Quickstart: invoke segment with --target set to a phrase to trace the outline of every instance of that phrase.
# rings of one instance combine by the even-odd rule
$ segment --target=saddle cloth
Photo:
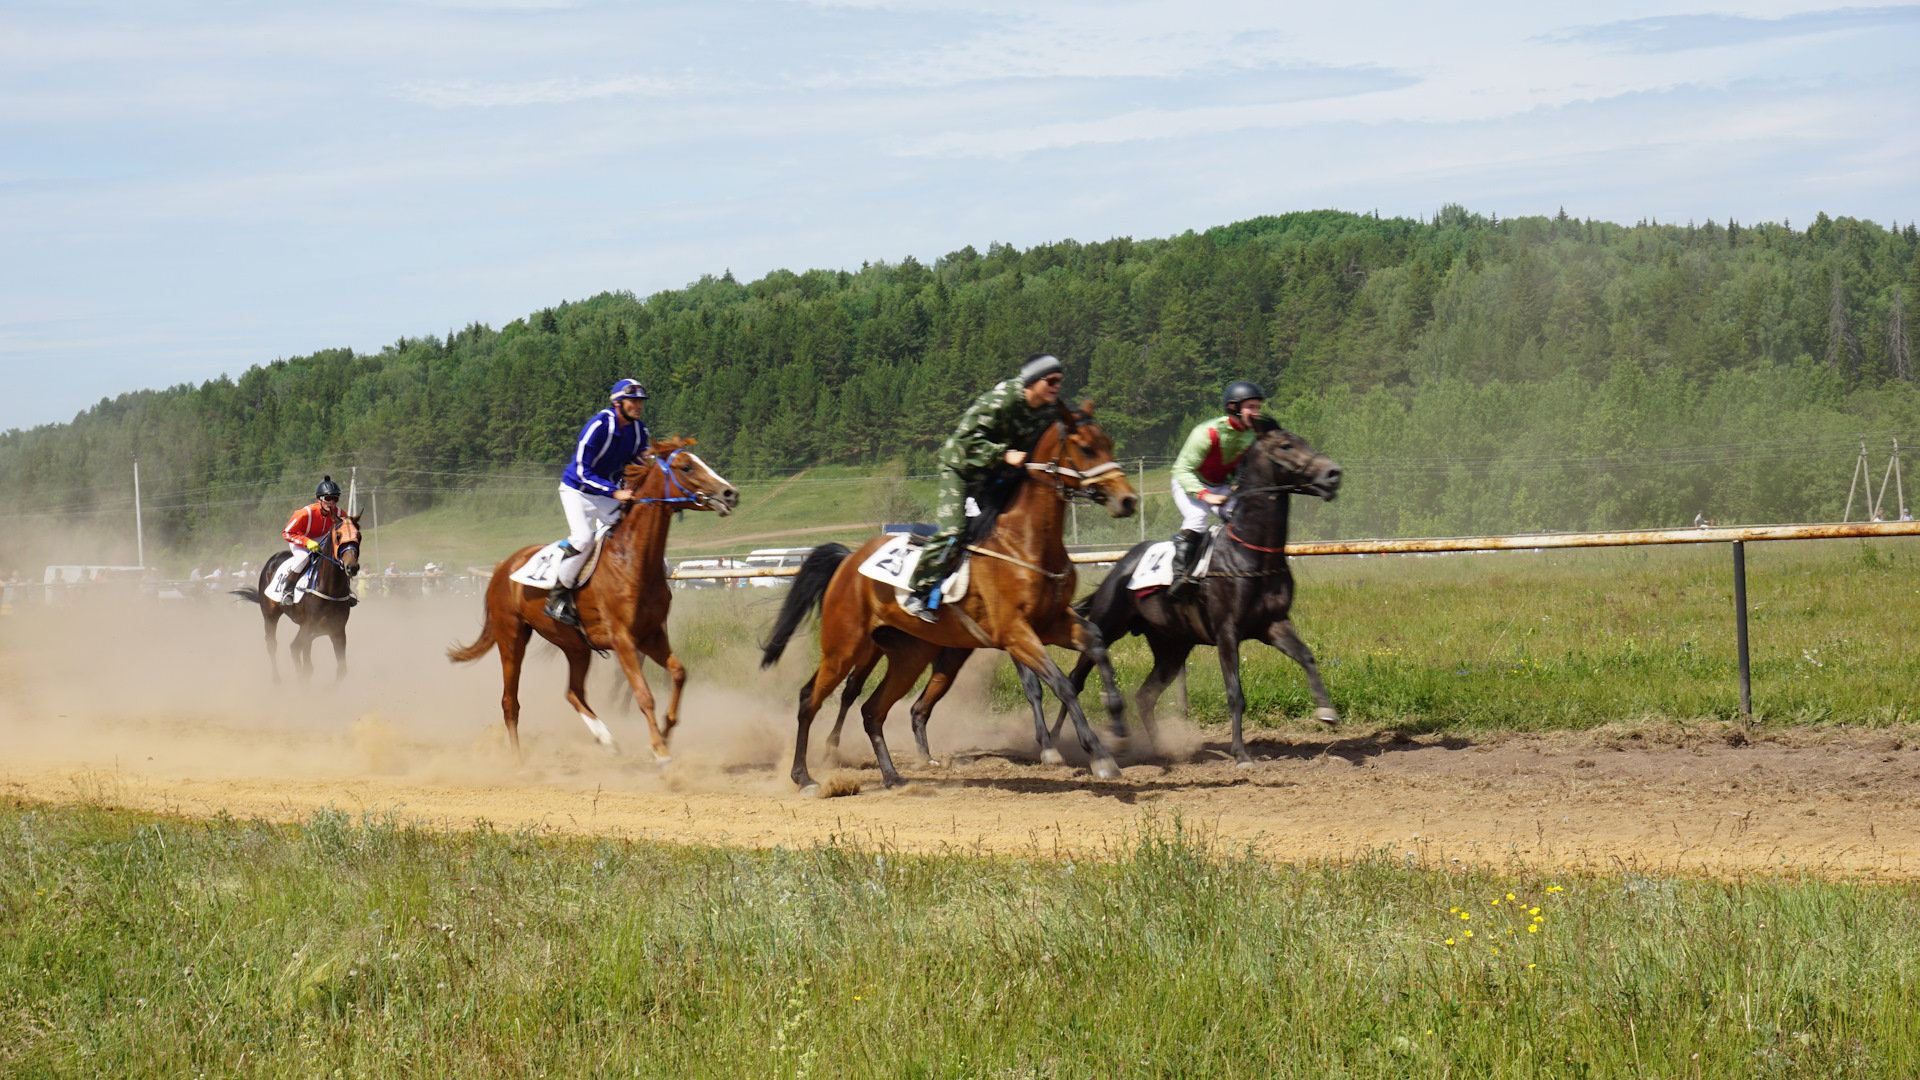
[[[271,595],[274,590],[269,590],[269,598],[284,606],[290,606],[298,603],[313,589],[322,560],[318,555],[310,556],[307,564],[294,579],[282,587],[280,591],[287,594],[284,599],[279,596]]]
[[[1169,586],[1173,583],[1174,569],[1174,542],[1169,540],[1151,544],[1136,565],[1128,582],[1128,589],[1139,591]],[[1221,526],[1215,526],[1210,529],[1192,573],[1196,577],[1202,577],[1208,572],[1212,551]]]
[[[563,559],[560,546],[563,541],[556,541],[542,548],[509,577],[511,581],[541,589],[550,589],[558,583],[557,576],[559,566]],[[607,536],[612,527],[602,523],[597,529],[589,546],[587,561],[577,579],[575,588],[585,587],[595,571]]]
[[[894,534],[860,564],[857,571],[862,575],[894,587],[897,601],[908,594],[910,582],[924,549],[912,544],[907,534]],[[940,585],[940,601],[943,605],[965,598],[970,578],[970,561],[963,549],[956,570]]]

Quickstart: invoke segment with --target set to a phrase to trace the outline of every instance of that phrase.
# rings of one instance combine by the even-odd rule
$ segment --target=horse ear
[[[1257,434],[1264,434],[1282,430],[1277,422],[1269,416],[1260,415],[1253,418],[1252,427]]]
[[[1082,414],[1086,417],[1091,418],[1094,414],[1095,404],[1092,398],[1084,399],[1081,409]]]

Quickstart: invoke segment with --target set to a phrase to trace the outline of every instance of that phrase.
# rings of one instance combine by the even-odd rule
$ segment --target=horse
[[[303,682],[310,678],[314,669],[311,654],[313,639],[324,635],[331,639],[336,658],[336,682],[346,675],[346,627],[353,604],[352,579],[360,573],[358,514],[343,517],[311,557],[318,566],[313,587],[294,604],[282,604],[267,597],[267,589],[279,567],[293,554],[285,550],[269,558],[260,571],[256,586],[232,590],[231,595],[257,603],[263,618],[266,646],[276,683],[280,680],[277,658],[277,624],[283,614],[299,628],[289,650]]]
[[[1288,494],[1308,494],[1332,501],[1341,483],[1341,469],[1302,439],[1266,421],[1262,435],[1242,458],[1233,477],[1232,518],[1216,543],[1209,571],[1193,594],[1169,599],[1165,588],[1137,598],[1127,583],[1152,541],[1134,546],[1115,566],[1094,593],[1073,605],[1077,613],[1089,619],[1109,644],[1133,632],[1146,636],[1155,660],[1153,670],[1136,695],[1136,707],[1151,743],[1156,701],[1197,645],[1215,645],[1221,663],[1232,721],[1231,751],[1241,767],[1253,764],[1243,740],[1244,697],[1240,686],[1238,648],[1242,640],[1264,640],[1301,664],[1316,706],[1313,718],[1331,727],[1340,719],[1326,691],[1313,656],[1289,621],[1294,583],[1284,555],[1288,526]],[[972,652],[954,648],[934,659],[934,673],[911,710],[916,738],[926,754],[925,728],[932,711]],[[1044,730],[1040,681],[1021,669],[1021,683],[1038,725]],[[1093,664],[1083,656],[1070,677],[1070,691],[1077,697]],[[1064,699],[1052,733],[1059,732],[1068,714]],[[860,688],[851,687],[841,709],[843,715]],[[1116,720],[1114,735],[1126,738],[1126,728]],[[871,665],[858,674],[862,682]]]
[[[652,752],[662,765],[670,760],[666,739],[677,724],[686,668],[673,654],[665,626],[672,600],[664,554],[668,527],[675,510],[691,509],[730,514],[739,504],[739,493],[691,450],[694,439],[660,439],[643,458],[626,468],[622,485],[636,494],[624,514],[604,540],[595,572],[576,594],[581,628],[560,623],[545,616],[546,590],[513,582],[510,576],[543,547],[525,546],[497,564],[485,594],[481,635],[472,645],[451,647],[446,654],[453,664],[475,661],[497,646],[503,673],[502,715],[515,756],[520,755],[518,687],[526,648],[534,631],[564,651],[570,668],[566,698],[602,748],[617,754],[617,742],[587,702],[585,689],[592,651],[614,651],[648,725]],[[656,718],[654,698],[642,671],[642,654],[666,669],[673,687],[662,725]]]
[[[1313,655],[1289,620],[1295,585],[1285,554],[1290,494],[1303,494],[1331,501],[1337,496],[1342,474],[1340,467],[1301,438],[1267,422],[1264,431],[1236,466],[1225,527],[1215,535],[1209,569],[1188,594],[1169,597],[1170,588],[1137,595],[1127,584],[1150,543],[1135,545],[1115,566],[1093,594],[1075,606],[1110,642],[1135,632],[1146,638],[1154,659],[1153,669],[1135,696],[1136,708],[1151,740],[1156,701],[1197,645],[1214,645],[1221,666],[1231,720],[1230,751],[1241,768],[1253,766],[1242,735],[1245,702],[1240,680],[1239,648],[1243,641],[1263,640],[1295,661],[1304,671],[1314,703],[1313,719],[1333,728],[1340,718],[1326,690]],[[1083,658],[1069,681],[1073,693],[1084,687],[1090,665]],[[1038,687],[1028,687],[1029,703],[1039,710]]]
[[[838,543],[819,546],[803,562],[763,649],[762,668],[776,664],[801,620],[817,606],[821,616],[821,664],[801,688],[791,778],[803,792],[818,792],[806,766],[809,728],[818,708],[850,672],[870,667],[881,653],[888,659],[887,676],[861,709],[886,787],[901,785],[881,730],[888,712],[944,648],[968,650],[981,647],[1002,648],[1065,698],[1067,679],[1045,651],[1048,644],[1073,648],[1102,669],[1110,715],[1125,710],[1099,634],[1070,607],[1076,576],[1063,544],[1064,505],[1081,493],[1119,518],[1136,512],[1140,499],[1112,454],[1112,440],[1093,422],[1091,401],[1078,412],[1056,402],[1057,418],[1038,438],[1002,511],[981,514],[967,534],[966,550],[973,555],[967,595],[937,609],[937,622],[929,624],[904,611],[895,600],[893,586],[861,576],[857,569],[886,539],[874,538],[853,553]],[[1120,770],[1088,725],[1075,700],[1070,711],[1095,778],[1116,779]],[[1050,748],[1050,736],[1041,722],[1036,735]]]

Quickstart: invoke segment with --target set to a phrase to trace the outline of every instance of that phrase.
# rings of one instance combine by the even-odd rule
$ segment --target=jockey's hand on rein
[[[309,552],[313,552],[318,550],[320,546],[319,540],[308,538],[305,545]]]

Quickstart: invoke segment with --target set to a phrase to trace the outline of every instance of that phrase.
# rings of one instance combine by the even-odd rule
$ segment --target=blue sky
[[[1482,3],[1451,12],[1429,4],[922,2],[822,3],[758,0],[681,2],[103,3],[0,3],[0,429],[64,421],[105,395],[202,379],[330,346],[364,349],[621,288],[643,295],[731,268],[738,277],[915,255],[925,262],[967,244],[1165,235],[1270,213],[1323,207],[1423,215],[1450,201],[1507,216],[1556,211],[1615,220],[1810,220],[1817,210],[1903,223],[1920,214],[1920,6],[1822,9],[1789,2],[1688,9],[1657,3]]]

